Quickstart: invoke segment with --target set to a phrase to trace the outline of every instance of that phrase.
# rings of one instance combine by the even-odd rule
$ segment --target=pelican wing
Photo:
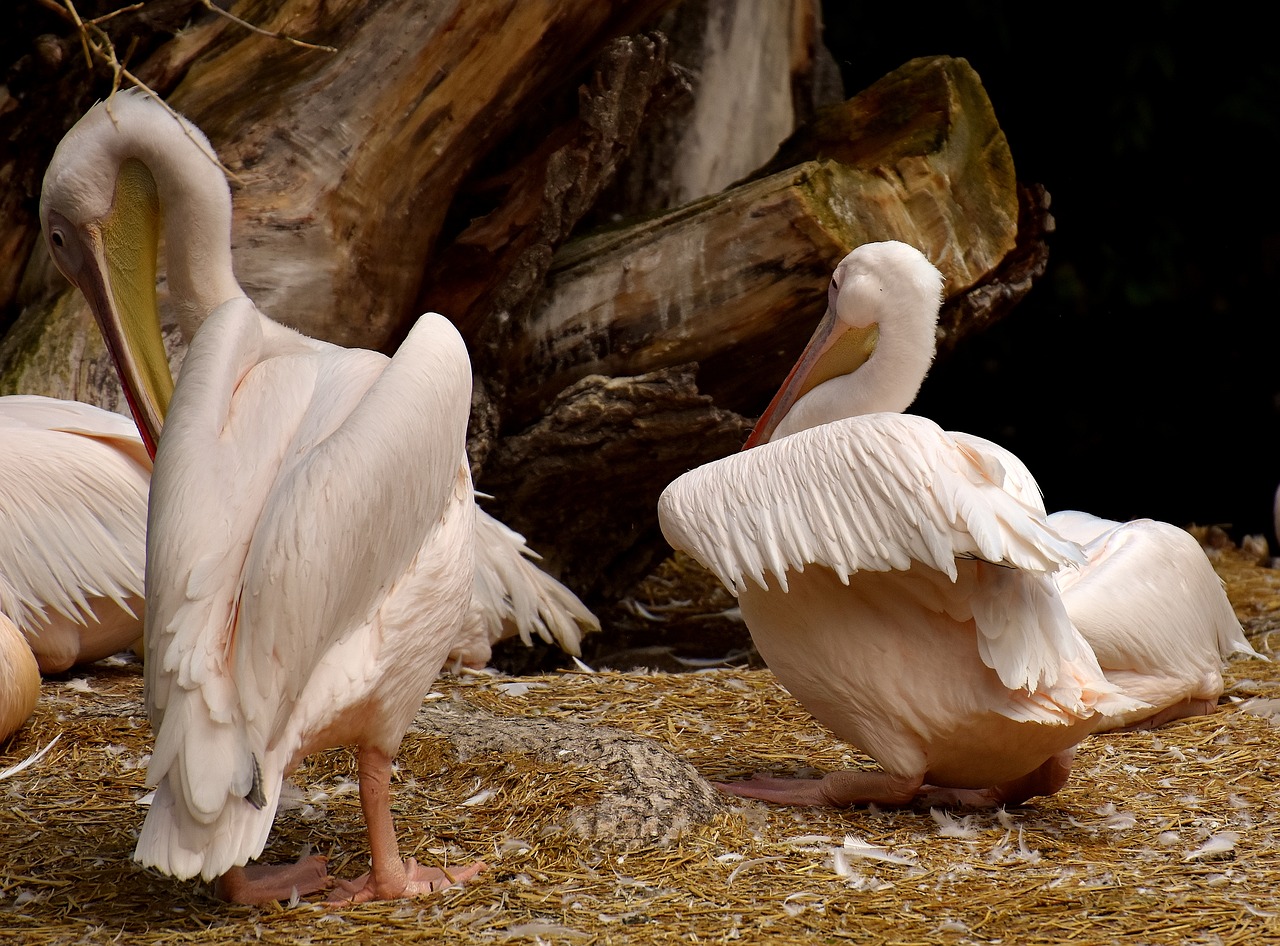
[[[1054,528],[1068,526],[1084,534],[1093,520],[1096,535],[1084,548],[1090,560],[1084,568],[1061,574],[1057,579],[1069,615],[1094,648],[1105,670],[1174,676],[1191,672],[1217,679],[1221,661],[1235,654],[1259,657],[1247,641],[1218,577],[1200,546],[1188,532],[1170,524],[1148,519],[1119,523],[1068,510],[1048,517]]]
[[[304,338],[263,318],[246,298],[224,304],[211,315],[189,348],[157,454],[148,542],[147,696],[157,737],[148,776],[154,784],[169,776],[169,789],[156,797],[172,817],[149,819],[138,848],[177,876],[214,875],[262,849],[274,810],[273,786],[259,790],[261,756],[328,646],[367,623],[395,580],[405,574],[445,507],[463,456],[470,378],[466,349],[456,331],[440,316],[422,317],[391,361],[375,353],[337,348]],[[182,842],[194,822],[215,827],[225,808],[245,799],[261,810],[261,817],[242,819],[210,839],[218,848],[193,851]],[[151,838],[147,829],[171,822],[177,825],[172,836]]]
[[[443,316],[423,316],[370,387],[338,427],[280,470],[250,546],[239,597],[241,623],[254,633],[233,643],[242,704],[251,720],[277,726],[284,716],[276,700],[288,707],[296,700],[312,668],[327,648],[357,628],[367,625],[440,525],[464,464],[471,381],[469,361],[461,337]],[[332,354],[343,359],[368,356],[367,352],[337,349]],[[332,383],[321,373],[320,384]]]
[[[128,611],[125,599],[142,595],[146,509],[151,465],[131,419],[89,405],[34,396],[0,397],[0,511],[5,525],[0,542],[0,609],[28,634],[39,617],[52,611],[82,623],[92,618],[89,598],[106,596]]]
[[[547,643],[554,643],[570,654],[579,655],[583,631],[599,631],[599,621],[573,592],[538,567],[534,561],[539,557],[526,545],[524,537],[481,509],[476,510],[475,574],[474,590],[458,655],[472,663],[487,662],[489,645],[517,634],[526,645],[530,645],[535,634]]]
[[[816,564],[832,569],[845,581],[856,571],[906,570],[914,561],[956,578],[956,558],[972,558],[1048,574],[1083,559],[1079,548],[1046,526],[1040,510],[1004,489],[1005,481],[1035,482],[1010,452],[984,450],[985,441],[975,437],[955,438],[925,418],[881,412],[849,418],[797,433],[692,470],[669,485],[658,502],[662,532],[673,547],[689,552],[735,593],[749,580],[767,589],[770,574],[785,592],[788,572]]]

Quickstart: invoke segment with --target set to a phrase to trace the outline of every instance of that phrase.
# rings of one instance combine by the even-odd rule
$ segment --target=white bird
[[[361,796],[371,851],[371,872],[335,892],[335,899],[386,899],[428,892],[475,876],[482,863],[444,871],[400,859],[388,799],[391,764],[405,730],[450,652],[472,603],[477,511],[465,451],[471,377],[464,341],[442,315],[422,315],[393,357],[312,340],[269,319],[245,296],[232,273],[230,191],[200,130],[142,94],[121,93],[91,109],[60,143],[45,177],[40,216],[50,251],[59,268],[86,295],[119,368],[135,419],[156,451],[147,539],[145,695],[156,738],[147,778],[157,788],[138,841],[136,859],[176,877],[217,878],[220,896],[252,903],[320,889],[328,884],[323,857],[304,858],[295,865],[242,867],[264,849],[285,776],[308,754],[331,745],[356,745]],[[172,400],[155,301],[155,261],[162,207],[169,288],[191,341]]]
[[[23,726],[34,710],[38,700],[40,685],[40,675],[34,655],[24,637],[8,617],[0,611],[0,744]],[[0,585],[4,581],[0,575]]]
[[[1070,615],[1056,581],[1089,564],[1087,553],[1047,521],[1037,484],[1016,456],[982,438],[944,431],[927,419],[905,414],[932,362],[942,279],[920,252],[900,242],[857,247],[834,271],[826,317],[747,442],[748,450],[688,472],[669,486],[659,501],[660,523],[670,544],[693,555],[739,597],[742,615],[763,658],[786,688],[836,735],[865,750],[884,772],[833,772],[818,780],[754,779],[723,786],[735,794],[794,804],[906,804],[919,797],[970,803],[1014,803],[1059,789],[1069,774],[1074,745],[1097,727],[1150,715],[1158,709],[1110,681]]]
[[[59,672],[79,663],[91,662],[137,645],[142,635],[144,563],[148,489],[152,463],[130,418],[84,403],[28,395],[0,397],[0,609],[26,638],[42,672]]]
[[[1148,518],[1122,523],[1073,510],[1052,513],[1047,521],[1060,534],[1080,544],[1089,560],[1083,568],[1061,571],[1056,578],[1069,616],[1090,644],[1107,678],[1125,693],[1150,705],[1152,709],[1099,718],[1095,732],[1123,728],[1153,728],[1175,719],[1214,712],[1224,688],[1222,663],[1234,655],[1265,659],[1249,645],[1220,580],[1196,539],[1184,529]]]

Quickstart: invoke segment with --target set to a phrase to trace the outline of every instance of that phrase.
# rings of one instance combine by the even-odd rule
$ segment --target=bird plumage
[[[146,698],[156,737],[147,777],[157,788],[137,845],[137,859],[179,877],[219,877],[219,891],[234,899],[273,899],[304,883],[312,890],[323,884],[323,869],[240,871],[265,845],[284,777],[309,753],[331,745],[357,745],[373,871],[342,892],[355,900],[421,893],[474,874],[479,864],[450,875],[399,858],[386,795],[391,762],[407,725],[458,639],[465,615],[511,608],[477,594],[474,581],[477,512],[465,450],[471,379],[465,344],[445,317],[421,316],[393,357],[310,339],[268,318],[243,294],[230,269],[230,192],[200,131],[141,94],[119,94],[91,110],[61,143],[46,175],[41,218],[54,261],[85,292],[119,368],[135,419],[156,451],[147,536]],[[170,296],[192,336],[172,398],[155,305],[154,255],[162,206]],[[526,629],[555,631],[556,621],[537,611],[519,617]],[[527,561],[522,540],[512,532],[497,555]],[[540,586],[524,597],[543,604]]]
[[[736,594],[758,650],[785,687],[839,736],[869,752],[886,773],[833,773],[809,785],[762,777],[726,787],[739,794],[792,803],[906,802],[925,791],[948,800],[1011,802],[1055,790],[1066,780],[1073,745],[1096,729],[1150,716],[1175,695],[1159,687],[1135,688],[1132,675],[1110,676],[1082,631],[1105,633],[1102,619],[1085,616],[1089,584],[1110,583],[1112,562],[1054,527],[1032,475],[1013,453],[977,436],[941,430],[933,421],[900,413],[910,404],[932,361],[942,276],[917,250],[893,241],[857,247],[835,268],[826,316],[741,452],[688,472],[669,486],[658,503],[661,526],[671,545],[696,557]],[[1199,613],[1177,630],[1122,618],[1105,625],[1133,638],[1185,633],[1211,644],[1216,659],[1225,599],[1218,584],[1211,618]],[[1132,672],[1158,677],[1171,649],[1140,639],[1106,650],[1108,657],[1127,654]],[[1153,578],[1172,599],[1169,577]]]
[[[131,419],[84,403],[30,395],[0,397],[0,597],[0,608],[27,639],[43,672],[63,671],[74,664],[95,661],[133,646],[142,636],[145,525],[151,463]]]

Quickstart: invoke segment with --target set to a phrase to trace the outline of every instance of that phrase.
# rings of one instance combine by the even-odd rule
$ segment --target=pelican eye
[[[51,241],[55,247],[61,248],[65,246],[65,238],[61,230],[52,230],[50,237]]]

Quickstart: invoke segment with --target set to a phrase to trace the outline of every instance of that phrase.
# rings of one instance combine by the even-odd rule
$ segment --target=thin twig
[[[77,26],[90,68],[94,55],[112,70],[112,85],[106,107],[110,115],[110,99],[121,87],[121,79],[125,80],[161,106],[178,122],[184,133],[199,146],[187,125],[178,114],[157,92],[120,62],[111,37],[97,24],[118,14],[142,6],[137,4],[88,21],[82,19],[75,7],[74,0],[62,0],[63,8]],[[229,178],[237,183],[243,183],[242,179],[214,154],[209,154],[204,146],[199,149]]]
[[[201,0],[206,9],[223,17],[250,31],[270,38],[279,39],[302,48],[334,53],[338,52],[336,48],[326,45],[309,43],[280,32],[267,30],[250,23],[228,11],[216,6],[212,0]]]

